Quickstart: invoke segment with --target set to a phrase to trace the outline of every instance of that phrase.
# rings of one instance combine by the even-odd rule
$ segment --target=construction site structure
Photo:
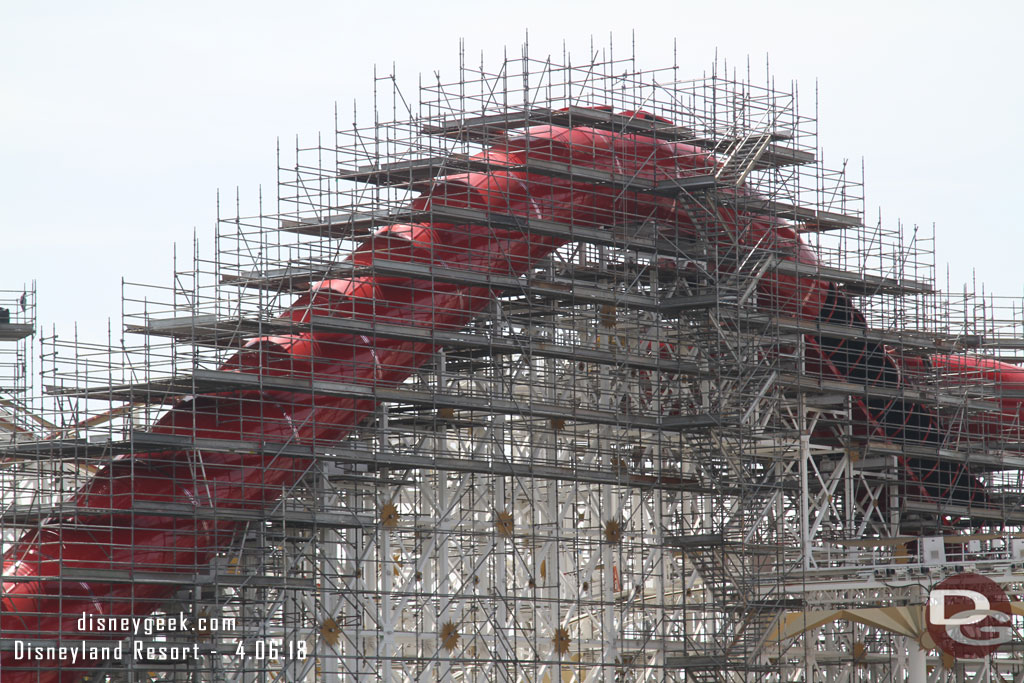
[[[34,282],[31,287],[27,286],[20,290],[0,290],[0,444],[15,443],[20,435],[34,438],[41,424],[34,421],[36,413],[28,404],[30,380],[34,372],[34,357],[32,341],[35,331],[35,310],[36,292]]]
[[[930,640],[922,618],[929,589],[947,577],[975,572],[998,582],[1014,605],[1024,580],[1024,442],[1018,429],[1024,382],[1013,373],[1024,341],[1024,301],[936,289],[933,238],[918,230],[865,224],[860,170],[827,168],[819,153],[816,112],[801,110],[796,85],[758,84],[719,69],[692,81],[681,67],[641,71],[633,57],[556,63],[523,55],[487,70],[463,64],[456,80],[423,82],[417,96],[400,91],[392,74],[378,77],[373,122],[342,129],[280,161],[277,203],[247,213],[221,202],[214,241],[166,286],[125,285],[122,338],[96,344],[49,335],[41,338],[42,393],[27,395],[25,342],[9,342],[5,330],[32,331],[31,308],[0,302],[13,317],[0,323],[0,344],[23,344],[0,360],[18,379],[3,388],[0,531],[4,545],[0,662],[5,681],[537,681],[1004,681],[1024,678],[1019,634],[981,659],[952,658]]]

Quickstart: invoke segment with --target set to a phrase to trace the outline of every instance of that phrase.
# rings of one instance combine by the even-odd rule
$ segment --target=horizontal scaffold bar
[[[402,450],[387,449],[373,450],[336,443],[308,445],[201,438],[136,431],[128,439],[100,445],[88,444],[81,440],[31,442],[0,449],[0,456],[12,459],[53,460],[70,459],[80,463],[84,457],[109,458],[116,454],[174,452],[188,450],[204,450],[212,452],[255,453],[341,464],[410,470],[457,472],[496,476],[559,481],[571,481],[645,489],[653,489],[724,495],[742,495],[743,489],[719,482],[713,487],[699,482],[696,478],[671,471],[638,474],[621,467],[605,468],[565,464],[551,464],[534,459],[517,461],[505,456],[493,459],[476,455],[462,457],[421,448]]]
[[[482,349],[495,355],[518,354],[681,374],[698,374],[697,364],[687,360],[672,360],[624,352],[619,346],[609,350],[583,347],[574,344],[560,343],[541,337],[493,332],[465,332],[356,319],[313,316],[306,324],[277,320],[263,320],[243,318],[224,318],[203,315],[150,321],[147,325],[127,327],[128,332],[172,337],[179,340],[221,346],[236,346],[244,340],[261,335],[306,332],[322,332],[427,343],[448,348]]]
[[[375,517],[344,512],[309,511],[271,508],[256,510],[227,506],[209,507],[167,502],[135,500],[130,510],[89,507],[79,507],[71,503],[60,503],[53,505],[37,505],[29,504],[9,506],[0,513],[0,523],[15,526],[36,526],[42,522],[60,519],[64,523],[74,520],[87,526],[92,518],[103,517],[102,525],[108,528],[110,515],[150,515],[180,518],[237,521],[271,522],[297,527],[357,528],[374,526],[379,521]]]
[[[291,232],[341,239],[349,239],[356,235],[366,234],[374,228],[403,223],[425,222],[458,225],[481,225],[497,229],[564,239],[568,242],[582,242],[668,256],[680,254],[692,257],[699,255],[693,252],[699,247],[702,254],[704,247],[690,241],[640,236],[641,226],[614,226],[607,228],[581,226],[563,222],[490,212],[474,208],[434,205],[428,210],[341,214],[314,221],[281,220],[280,229]],[[631,230],[638,234],[628,234]]]
[[[891,278],[865,273],[856,273],[817,264],[813,265],[790,260],[777,258],[772,269],[780,274],[831,282],[843,285],[846,292],[855,296],[872,296],[880,294],[894,294],[917,295],[935,293],[931,284],[904,278]]]
[[[243,391],[278,392],[360,399],[391,403],[475,411],[485,414],[505,414],[618,426],[658,431],[680,432],[728,426],[732,420],[728,416],[705,414],[667,416],[641,416],[551,403],[502,399],[486,396],[469,396],[421,390],[356,384],[308,378],[276,377],[227,371],[199,369],[190,374],[148,382],[89,388],[48,388],[50,395],[105,400],[160,403],[188,395]]]
[[[629,133],[645,135],[660,139],[691,144],[697,147],[717,152],[724,152],[739,141],[737,137],[721,136],[708,137],[699,134],[691,128],[656,119],[572,105],[563,109],[555,110],[540,107],[523,110],[508,109],[503,112],[422,125],[423,134],[477,141],[498,140],[507,135],[507,131],[535,126],[550,125],[571,127],[584,126],[620,133]],[[768,147],[757,164],[756,168],[766,168],[813,163],[817,159],[813,152],[773,144]],[[769,130],[767,137],[774,141],[791,139],[791,134]]]

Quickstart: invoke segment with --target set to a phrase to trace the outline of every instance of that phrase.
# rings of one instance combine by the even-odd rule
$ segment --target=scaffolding
[[[34,410],[28,405],[30,377],[34,374],[32,346],[31,342],[35,331],[35,303],[36,299],[35,282],[31,287],[27,286],[20,290],[0,290],[0,443],[13,443],[35,433],[40,425],[33,422]]]
[[[4,448],[0,520],[6,558],[0,647],[5,681],[71,680],[75,670],[95,681],[753,681],[1006,680],[1024,675],[1019,636],[986,659],[949,662],[909,632],[871,622],[863,610],[920,607],[929,585],[967,570],[990,576],[1015,596],[1024,580],[1024,442],[1018,428],[1021,386],[988,361],[1022,362],[1024,301],[936,290],[932,238],[910,229],[865,225],[863,185],[848,168],[828,169],[818,153],[816,113],[801,111],[797,89],[722,73],[684,81],[677,67],[643,72],[632,57],[558,64],[524,55],[489,71],[463,64],[455,81],[422,83],[418,97],[406,97],[391,74],[376,79],[373,122],[297,148],[293,162],[280,162],[277,204],[248,216],[221,203],[212,250],[198,248],[170,286],[125,284],[123,332],[98,345],[50,335],[42,339],[43,394],[27,402],[38,422]],[[149,618],[150,632],[78,623],[79,616]],[[44,648],[85,644],[109,650],[83,662],[48,656]],[[44,649],[37,658],[15,655],[27,642]]]

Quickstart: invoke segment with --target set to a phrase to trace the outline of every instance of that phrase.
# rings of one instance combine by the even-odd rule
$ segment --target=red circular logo
[[[1010,601],[999,585],[985,577],[970,572],[949,577],[938,584],[931,590],[925,610],[925,619],[929,633],[939,648],[944,652],[958,659],[981,659],[998,649],[1000,645],[1010,641],[1012,636],[1012,622]]]

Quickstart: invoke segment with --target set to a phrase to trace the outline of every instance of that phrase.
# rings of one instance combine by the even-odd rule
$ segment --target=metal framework
[[[0,289],[0,436],[0,443],[14,443],[20,438],[33,438],[41,425],[34,420],[35,414],[27,403],[30,379],[34,372],[31,339],[35,332],[35,284],[18,291]]]
[[[417,99],[399,91],[391,75],[379,77],[374,120],[297,150],[293,163],[280,163],[278,202],[249,216],[221,205],[214,242],[167,286],[125,285],[125,339],[96,345],[51,336],[42,339],[43,395],[25,397],[25,346],[18,346],[17,427],[0,469],[0,531],[8,554],[54,526],[91,533],[138,529],[156,518],[226,530],[214,556],[169,566],[124,552],[96,562],[60,561],[58,573],[33,589],[72,603],[87,585],[97,614],[186,615],[204,627],[127,636],[125,656],[82,662],[12,659],[18,640],[51,646],[82,641],[80,628],[0,637],[5,680],[212,681],[1020,681],[1024,676],[1019,637],[986,660],[949,662],[908,635],[858,615],[857,609],[914,607],[939,578],[971,568],[1019,594],[1024,561],[1023,444],[1007,423],[1014,389],[985,372],[964,373],[930,359],[980,356],[1018,363],[1024,302],[936,291],[931,238],[911,230],[864,225],[862,185],[845,166],[831,171],[819,157],[814,114],[801,110],[795,86],[760,85],[721,72],[683,81],[677,67],[641,72],[631,58],[557,64],[523,55],[488,71],[463,65],[457,80],[423,83]],[[230,398],[273,423],[287,401],[347,401],[348,427],[302,423],[294,438],[254,439],[240,426],[215,434],[162,429],[168,411],[190,411],[207,396]],[[557,219],[543,206],[530,216],[416,198],[459,195],[461,178],[497,172],[528,175],[533,187],[575,187],[574,205],[613,198],[604,221]],[[517,273],[458,266],[440,239],[421,254],[389,226],[421,224],[547,239],[554,247]],[[714,161],[708,172],[647,177],[625,144],[612,168],[598,168],[577,150],[568,159],[538,152],[550,130],[587,129],[622,140],[653,139]],[[114,463],[140,462],[131,479],[186,452],[190,467],[173,470],[194,498],[133,498],[128,512],[100,514],[75,494]],[[400,320],[368,299],[370,315],[336,314],[323,283],[357,280],[408,293],[449,285],[473,314],[466,325],[430,325],[448,313],[442,298]],[[228,361],[242,349],[267,353],[301,335],[349,345],[369,379],[357,382],[316,372],[240,371]],[[247,481],[264,505],[223,504],[203,493],[226,454],[259,458],[265,476]],[[803,282],[825,283],[863,314],[862,324],[811,317],[778,294]],[[822,348],[887,353],[913,382],[862,377]],[[941,423],[940,437],[898,434],[879,416],[878,401]],[[792,231],[817,257],[793,258],[793,241],[772,241],[757,225]],[[646,196],[689,218],[686,230],[649,211]],[[516,145],[527,150],[514,168],[486,152]],[[807,629],[792,626],[830,609],[837,615]],[[21,584],[5,562],[4,598]],[[303,472],[292,480],[273,473],[298,463]],[[412,348],[416,363],[392,360]],[[170,654],[136,648],[186,647]]]

